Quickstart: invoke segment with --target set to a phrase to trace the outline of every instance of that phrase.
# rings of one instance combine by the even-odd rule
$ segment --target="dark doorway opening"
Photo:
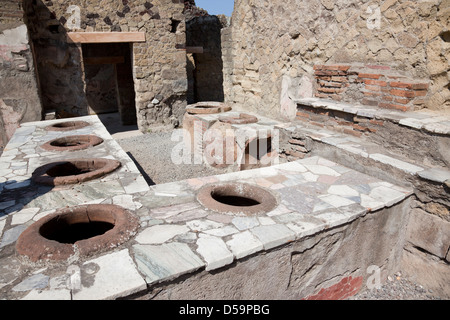
[[[187,50],[187,66],[188,88],[188,97],[187,95],[188,104],[205,101],[211,101],[224,102],[223,75],[222,45],[221,36],[221,31],[224,26],[223,22],[216,16],[211,16],[201,17],[203,16],[186,21],[186,43],[187,49],[191,48],[201,48],[201,53],[191,53]]]
[[[101,114],[119,112],[121,120],[123,125],[133,125],[137,123],[136,115],[135,94],[132,69],[132,52],[130,43],[100,43],[98,44],[82,44],[86,89],[86,96],[88,101],[90,114]]]

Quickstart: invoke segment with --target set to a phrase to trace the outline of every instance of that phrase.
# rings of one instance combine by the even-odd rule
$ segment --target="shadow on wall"
[[[67,31],[64,25],[67,21],[63,17],[58,20],[55,14],[40,0],[24,0],[23,3],[25,12],[26,22],[34,49],[36,62],[36,66],[40,87],[42,101],[44,112],[49,111],[56,111],[56,116],[60,118],[86,115],[88,106],[84,89],[83,73],[81,63],[81,47],[74,43],[67,43]]]
[[[221,30],[224,25],[219,16],[202,16],[186,21],[186,47],[193,47],[202,48],[203,53],[187,53],[187,60],[188,86],[188,104],[203,101],[213,101],[224,102],[223,75],[222,47],[221,40]]]

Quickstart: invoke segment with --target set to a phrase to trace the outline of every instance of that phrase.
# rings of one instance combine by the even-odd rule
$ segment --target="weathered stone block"
[[[408,241],[415,246],[425,250],[430,253],[442,259],[445,259],[448,253],[450,245],[450,223],[436,216],[429,214],[422,210],[418,209],[414,209],[411,213],[410,221],[408,225],[407,234],[407,241]]]
[[[433,290],[433,294],[443,297],[450,298],[450,288],[448,284],[448,280],[450,277],[450,272],[449,263],[442,261],[437,261],[437,259],[420,251],[413,248],[405,248],[402,258],[402,264],[401,268],[404,275],[406,277],[421,285]]]

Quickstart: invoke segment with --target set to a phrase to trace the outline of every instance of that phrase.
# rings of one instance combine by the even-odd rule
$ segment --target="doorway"
[[[132,44],[128,43],[87,43],[82,45],[86,90],[86,95],[88,103],[88,110],[89,114],[96,114],[119,113],[123,125],[135,125],[137,122],[136,115],[135,94],[132,70]]]

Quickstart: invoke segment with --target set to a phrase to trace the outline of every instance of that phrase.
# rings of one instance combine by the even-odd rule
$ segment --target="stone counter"
[[[104,144],[81,152],[76,157],[106,157],[122,161],[121,169],[99,180],[66,187],[42,188],[29,180],[33,169],[47,162],[76,155],[44,152],[38,146],[50,139],[67,133],[50,133],[43,130],[50,122],[24,124],[16,133],[0,159],[2,166],[2,194],[0,222],[0,298],[5,299],[111,299],[125,297],[153,298],[155,294],[164,299],[245,298],[289,299],[308,298],[341,285],[341,298],[354,294],[368,277],[367,267],[377,265],[383,273],[392,271],[401,252],[403,237],[402,229],[406,223],[411,190],[365,175],[320,157],[313,157],[290,163],[210,177],[193,179],[148,187],[132,162],[109,136],[96,117],[86,117],[93,125],[77,130],[77,134],[95,134],[105,139]],[[59,208],[79,205],[88,203],[113,204],[126,208],[139,218],[140,226],[134,237],[119,247],[109,249],[104,247],[96,254],[86,257],[75,255],[63,262],[46,262],[32,263],[15,251],[15,243],[22,232],[31,224]],[[197,193],[202,186],[232,182],[244,183],[265,188],[277,198],[276,209],[254,216],[242,214],[236,215],[220,213],[204,207],[197,201]],[[22,197],[4,198],[16,189]]]

